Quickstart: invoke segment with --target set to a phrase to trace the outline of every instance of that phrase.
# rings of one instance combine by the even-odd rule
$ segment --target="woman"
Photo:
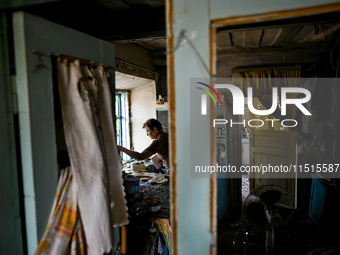
[[[162,131],[162,126],[160,122],[155,119],[149,119],[143,124],[143,128],[145,128],[148,136],[152,139],[154,139],[152,143],[145,149],[141,153],[127,149],[121,146],[118,146],[118,150],[123,152],[129,155],[129,156],[138,160],[143,160],[155,154],[161,159],[168,173],[169,173],[169,165],[168,160],[169,162],[168,151],[168,134]]]

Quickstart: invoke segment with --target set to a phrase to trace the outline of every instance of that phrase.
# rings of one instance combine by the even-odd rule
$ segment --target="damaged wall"
[[[150,118],[155,118],[155,114],[156,96],[155,82],[150,82],[150,83],[140,87],[133,89],[131,93],[131,113],[132,131],[132,135],[133,149],[139,152],[143,151],[146,147],[150,145],[151,139],[146,135],[146,131],[142,127],[143,123]]]
[[[153,62],[150,51],[135,45],[126,43],[127,44],[117,44],[119,43],[115,44],[116,48],[116,58],[120,59],[135,65],[154,71],[156,71]]]
[[[177,155],[171,155],[175,173],[171,176],[175,179],[176,197],[172,197],[172,207],[175,208],[173,221],[177,222],[176,227],[173,231],[174,241],[174,250],[180,254],[214,254],[215,240],[212,229],[214,229],[211,212],[211,181],[207,178],[192,178],[189,173],[192,166],[190,162],[194,161],[198,165],[209,165],[213,162],[212,145],[212,128],[208,115],[201,117],[197,108],[197,118],[193,118],[193,112],[188,107],[188,96],[191,101],[190,78],[208,78],[209,74],[205,68],[210,66],[210,32],[209,27],[211,20],[236,16],[252,15],[262,13],[296,9],[339,2],[332,0],[325,1],[319,0],[292,1],[288,0],[281,1],[261,0],[251,1],[243,0],[237,1],[209,0],[203,0],[191,2],[175,0],[169,2],[167,7],[174,8],[169,11],[168,21],[170,25],[170,31],[166,31],[171,36],[169,44],[173,46],[168,51],[174,50],[173,59],[168,70],[168,75],[174,74],[174,84],[168,84],[174,88],[170,90],[170,97],[174,96],[175,100],[170,102],[171,116],[175,126],[171,131],[170,140],[175,147],[173,151]],[[187,39],[182,38],[184,32]],[[189,136],[199,138],[194,140]],[[194,210],[194,214],[188,214]]]

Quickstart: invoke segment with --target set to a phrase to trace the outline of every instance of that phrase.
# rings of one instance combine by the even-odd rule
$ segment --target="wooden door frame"
[[[340,11],[340,3],[336,3],[332,4],[320,5],[310,7],[302,8],[291,10],[287,10],[275,11],[253,15],[241,16],[234,16],[222,18],[211,20],[210,25],[210,74],[212,78],[216,73],[216,63],[217,59],[216,52],[216,37],[217,29],[224,27],[239,25],[244,25],[272,21],[308,16],[313,15],[317,15],[329,13],[336,12]],[[211,192],[210,196],[211,206],[211,230],[214,234],[215,242],[217,242],[217,217],[216,213],[217,207],[217,183],[215,178],[211,178]],[[212,146],[213,150],[212,154],[215,155],[216,153],[216,147],[213,143]],[[169,75],[173,74],[174,63],[172,63],[169,70],[172,71]],[[209,254],[217,254],[217,250],[213,248]],[[172,123],[174,127],[176,123]],[[172,100],[176,100],[173,97]]]
[[[171,180],[170,186],[171,188],[171,209],[170,213],[172,228],[172,234],[173,254],[178,254],[178,215],[176,206],[177,202],[177,183],[176,178],[177,174],[177,156],[176,149],[177,145],[176,140],[176,111],[175,78],[174,45],[174,29],[173,25],[174,21],[174,5],[173,0],[166,0],[167,12],[166,10],[167,30],[167,39],[168,59],[167,57],[168,72],[167,81],[168,85],[169,107],[169,130],[170,150]],[[318,14],[322,14],[340,11],[340,3],[333,3],[335,4],[321,5],[297,9],[293,10],[275,11],[260,14],[244,16],[234,16],[211,20],[209,28],[210,32],[210,74],[213,76],[216,72],[216,46],[215,42],[217,29],[222,27],[226,27],[236,25],[243,25],[258,22],[273,21],[282,19],[293,18],[310,15]],[[211,217],[210,219],[211,231],[214,235],[215,244],[217,239],[217,182],[215,178],[211,178],[210,207]],[[212,159],[216,153],[215,139],[212,139]],[[216,244],[215,246],[211,248],[210,254],[217,254]]]

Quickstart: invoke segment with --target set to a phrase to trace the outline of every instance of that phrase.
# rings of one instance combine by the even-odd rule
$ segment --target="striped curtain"
[[[247,96],[247,88],[252,86],[253,90],[253,97],[256,97],[265,108],[267,109],[271,108],[272,104],[272,88],[277,86],[279,98],[281,98],[281,87],[299,87],[300,72],[298,68],[292,69],[279,69],[268,68],[268,70],[261,70],[257,71],[253,70],[249,71],[243,71],[239,73],[240,78],[242,78],[240,82],[240,87],[245,95]],[[296,108],[289,105],[287,107],[287,118],[295,118]],[[272,114],[275,116],[280,116],[279,113],[280,105],[280,101],[278,101],[277,111]],[[298,96],[298,94],[292,94],[288,95],[293,98]]]
[[[80,217],[79,210],[77,203],[77,199],[76,190],[74,186],[73,178],[70,167],[69,167],[62,170],[61,171],[58,184],[57,192],[52,211],[52,213],[45,232],[36,250],[35,255],[52,254],[88,255],[88,246],[85,239],[85,234],[82,221]]]

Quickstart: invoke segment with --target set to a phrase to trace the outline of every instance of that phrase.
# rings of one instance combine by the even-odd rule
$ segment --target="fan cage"
[[[272,227],[277,230],[283,227],[289,222],[292,217],[294,210],[294,199],[285,189],[280,186],[276,185],[264,185],[259,187],[252,190],[245,200],[242,209],[242,214],[245,221],[250,227],[256,231],[266,231]],[[261,199],[261,195],[268,191],[274,191],[272,190],[279,191],[281,194],[280,199],[273,205],[279,211],[281,218],[280,223],[273,226],[269,223],[266,217],[265,212],[265,207],[270,205],[266,205]]]

